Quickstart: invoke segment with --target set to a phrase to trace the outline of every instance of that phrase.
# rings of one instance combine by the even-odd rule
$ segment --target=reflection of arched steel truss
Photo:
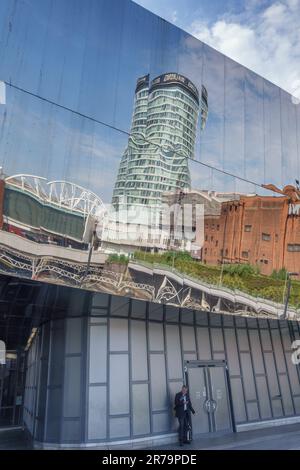
[[[86,217],[91,215],[97,220],[103,217],[106,212],[105,206],[100,197],[91,191],[71,182],[63,181],[52,181],[48,182],[46,178],[28,174],[18,174],[4,178],[7,184],[20,188],[24,191],[28,192],[42,200],[55,206],[62,208],[66,208],[72,211],[76,211],[81,213]]]
[[[49,190],[49,202],[63,207],[65,206],[72,210],[77,210],[81,212],[85,215],[91,215],[96,218],[105,212],[105,207],[101,199],[94,193],[76,184],[64,181],[52,181],[47,183]]]
[[[19,188],[23,190],[23,191],[27,191],[40,199],[45,200],[47,199],[47,179],[43,177],[27,174],[17,174],[5,178],[5,182],[11,185]]]
[[[176,288],[173,284],[170,279],[169,279],[165,276],[159,288],[155,299],[157,302],[168,303],[175,303],[180,305],[181,301],[180,300],[180,296],[182,289],[182,288],[178,290]]]

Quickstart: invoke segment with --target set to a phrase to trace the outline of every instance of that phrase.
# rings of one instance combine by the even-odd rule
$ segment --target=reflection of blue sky
[[[164,72],[176,71],[190,78],[201,91],[202,82],[208,90],[209,115],[205,130],[198,133],[195,155],[196,159],[254,181],[280,184],[292,182],[299,170],[300,128],[300,110],[290,100],[288,95],[266,81],[175,27],[126,0],[81,0],[73,1],[28,0],[21,2],[2,0],[0,4],[0,77],[26,89],[99,120],[124,130],[130,129],[136,78],[149,72],[152,78]],[[127,143],[126,136],[46,103],[9,89],[7,93],[7,107],[0,106],[0,158],[6,173],[31,173],[45,176],[49,179],[67,179],[90,188],[106,200],[110,199],[120,160]],[[193,188],[212,185],[213,189],[230,190],[230,184],[240,187],[246,186],[225,175],[209,170],[195,163],[192,167]]]
[[[70,181],[86,187],[99,194],[106,202],[110,202],[113,180],[118,168],[120,157],[127,143],[127,138],[123,134],[54,106],[14,90],[8,87],[7,96],[7,106],[1,116],[2,122],[2,130],[0,127],[0,164],[4,169],[5,173],[10,175],[19,173],[23,173],[46,177],[49,181],[60,179]],[[17,134],[18,138],[14,138]]]

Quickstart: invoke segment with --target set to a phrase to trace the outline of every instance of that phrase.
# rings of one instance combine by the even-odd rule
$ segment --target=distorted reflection
[[[55,3],[49,21],[50,1],[11,12],[6,27],[7,39],[5,49],[1,45],[0,120],[0,166],[0,270],[5,273],[189,308],[248,316],[294,317],[300,314],[300,282],[296,279],[300,269],[300,193],[299,189],[300,107],[287,93],[175,27],[145,11],[136,13],[138,6],[125,0],[118,10],[117,3],[106,0],[81,2],[74,8],[67,2]],[[17,35],[14,26],[21,14],[27,27]],[[47,45],[43,50],[36,37],[47,37]],[[287,292],[288,279],[292,288]]]

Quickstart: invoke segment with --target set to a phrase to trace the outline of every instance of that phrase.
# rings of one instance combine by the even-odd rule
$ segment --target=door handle
[[[217,402],[215,400],[211,399],[207,399],[204,403],[203,405],[204,409],[207,413],[214,413],[216,411],[217,407]]]
[[[208,399],[204,402],[203,407],[205,412],[206,411],[208,413],[212,412],[211,411],[211,404],[209,399]]]

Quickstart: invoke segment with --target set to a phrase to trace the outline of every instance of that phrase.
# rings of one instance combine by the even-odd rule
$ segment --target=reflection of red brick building
[[[300,209],[298,216],[297,211],[300,206],[290,205],[290,198],[286,196],[280,197],[258,196],[241,196],[238,200],[228,201],[221,204],[221,215],[205,215],[205,240],[202,252],[202,260],[207,264],[233,263],[244,263],[257,264],[263,274],[271,274],[273,270],[278,270],[284,267],[289,271],[300,271]]]

